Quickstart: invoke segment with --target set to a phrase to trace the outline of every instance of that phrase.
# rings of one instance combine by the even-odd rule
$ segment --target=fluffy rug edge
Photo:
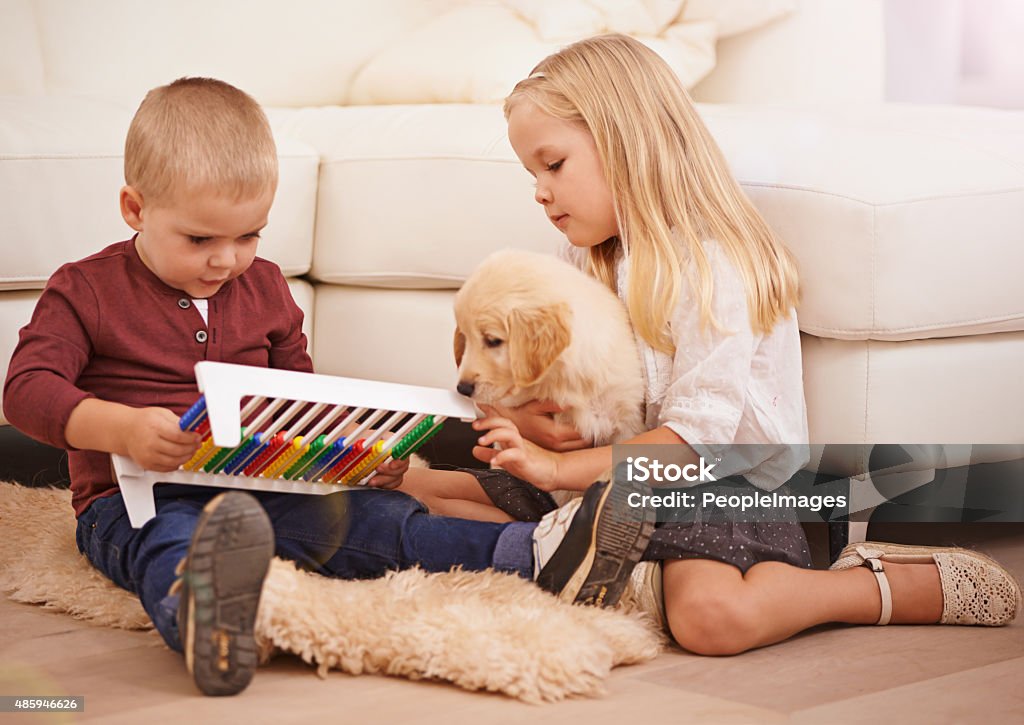
[[[604,683],[613,667],[650,661],[661,652],[665,638],[643,614],[567,605],[518,577],[491,571],[430,574],[417,569],[391,573],[377,580],[341,581],[298,570],[293,563],[274,559],[265,584],[256,626],[264,663],[279,651],[295,654],[315,667],[322,678],[333,668],[353,675],[372,674],[447,681],[465,689],[502,693],[529,703],[553,702],[574,696],[599,696],[605,692]],[[113,584],[91,566],[77,550],[69,490],[32,487],[0,482],[0,589],[13,601],[37,605],[101,626],[143,630],[153,628],[137,597]]]

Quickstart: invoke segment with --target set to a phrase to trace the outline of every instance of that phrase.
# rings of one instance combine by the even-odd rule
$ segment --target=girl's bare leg
[[[509,515],[494,506],[476,478],[470,474],[460,471],[448,471],[419,468],[411,468],[406,473],[402,483],[397,489],[418,499],[434,514],[484,521],[504,523],[513,520]]]
[[[674,560],[665,562],[663,574],[666,613],[673,637],[682,648],[699,654],[720,655],[733,654],[782,641],[807,628],[830,622],[874,624],[881,614],[881,595],[874,575],[865,566],[838,571],[807,570],[779,562],[760,562],[743,574],[732,565],[710,560]],[[886,562],[885,569],[892,591],[893,607],[892,624],[926,624],[938,622],[942,612],[943,600],[938,571],[934,564],[894,564]]]

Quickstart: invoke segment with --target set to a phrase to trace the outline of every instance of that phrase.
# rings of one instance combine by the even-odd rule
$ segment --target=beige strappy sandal
[[[865,565],[874,573],[881,593],[882,607],[878,625],[888,625],[892,614],[892,596],[883,563],[934,563],[939,572],[943,596],[942,624],[1002,626],[1012,622],[1022,607],[1022,595],[1020,586],[1012,575],[1002,566],[986,555],[964,548],[913,546],[876,542],[866,542],[845,547],[830,569],[839,570]]]

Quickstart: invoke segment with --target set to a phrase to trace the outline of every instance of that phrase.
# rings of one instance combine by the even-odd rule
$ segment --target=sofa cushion
[[[0,289],[42,288],[51,273],[65,262],[85,257],[110,243],[129,237],[132,233],[119,214],[118,194],[123,183],[123,142],[135,107],[84,98],[48,96],[0,96],[0,226],[4,243],[0,245]],[[279,264],[287,276],[306,273],[311,262],[318,161],[317,153],[295,139],[277,138],[280,161],[280,185],[259,252]]]
[[[804,335],[802,341],[804,381],[810,439],[814,443],[870,444],[877,443],[964,444],[1020,444],[1024,439],[1024,416],[1018,414],[1024,397],[1024,379],[1018,374],[1024,354],[1024,333],[1017,332],[966,337],[895,342],[868,340],[833,340]]]
[[[613,31],[630,33],[660,54],[688,87],[692,87],[714,67],[717,26],[713,21],[690,22],[676,19],[681,0],[666,0],[653,4],[635,0],[600,3],[585,2],[538,3],[507,0],[497,3],[466,3],[434,16],[423,25],[378,50],[359,71],[353,81],[348,99],[349,104],[442,103],[499,103],[538,61],[569,43],[599,33]]]
[[[896,342],[869,340],[838,340],[802,335],[804,379],[811,442],[825,444],[921,443],[926,444],[1018,444],[1024,440],[1024,417],[1012,414],[1024,398],[1024,380],[1017,374],[1024,351],[1024,332]],[[452,309],[453,290],[388,290],[337,285],[318,285],[315,289],[315,368],[322,373],[451,388],[457,379],[451,343],[455,325]]]
[[[4,0],[2,12],[2,23],[0,33],[0,94],[14,93],[27,94],[36,94],[44,92],[44,75],[42,51],[40,47],[32,0]]]
[[[321,158],[312,278],[322,282],[405,288],[457,288],[479,261],[491,251],[506,247],[519,247],[555,253],[562,238],[533,202],[530,176],[521,169],[507,146],[500,108],[480,105],[438,105],[313,108],[295,111],[278,109],[270,114],[275,128],[316,148]]]
[[[82,94],[136,102],[148,89],[188,74],[217,77],[239,86],[265,104],[291,106],[344,103],[354,73],[383,46],[392,43],[450,5],[453,0],[303,0],[299,2],[251,2],[247,0],[178,0],[172,3],[147,3],[144,8],[131,0],[95,0],[85,3],[66,0],[29,0],[35,18],[30,38],[38,35],[45,71],[45,92],[52,94]],[[15,30],[0,22],[0,46],[20,40]],[[0,66],[0,75],[8,74],[7,66]]]
[[[903,340],[983,334],[1024,329],[1024,298],[1017,271],[1024,266],[1024,245],[1019,244],[1024,223],[1024,113],[933,107],[927,124],[919,111],[893,105],[873,108],[837,108],[809,111],[743,107],[708,107],[710,125],[747,192],[769,222],[798,255],[804,272],[801,329],[819,336],[842,339]]]
[[[314,335],[315,342],[314,368],[319,373],[453,389],[457,378],[453,349],[454,319],[452,304],[455,292],[451,290],[394,290],[336,285],[316,285]]]
[[[724,38],[742,34],[794,12],[799,4],[797,0],[686,0],[682,13],[682,19],[693,21],[702,20],[715,22],[719,37]]]
[[[569,42],[582,37],[610,32],[655,36],[663,34],[674,25],[697,22],[707,22],[713,25],[714,34],[721,38],[744,33],[794,11],[798,0],[565,0],[555,3],[544,0],[502,0],[502,4],[510,8],[536,28],[542,39]]]
[[[1024,223],[1024,113],[963,110],[932,109],[927,125],[900,107],[809,109],[720,106],[701,106],[701,111],[741,183],[764,216],[798,256],[803,274],[801,329],[827,338],[899,340],[981,334],[1024,329],[1024,298],[1017,276],[1024,263],[1024,247],[1019,242]],[[313,276],[318,280],[343,284],[416,288],[455,288],[488,253],[508,246],[554,251],[563,240],[533,201],[530,177],[520,166],[508,144],[500,108],[487,106],[394,107],[285,110],[274,116],[281,131],[307,142],[322,154]]]
[[[715,69],[692,90],[696,100],[712,103],[804,104],[809,103],[879,104],[886,96],[886,54],[885,9],[888,4],[882,0],[798,0],[798,10],[753,32],[744,32],[722,39],[716,46],[717,59]],[[778,0],[688,0],[687,15],[692,11],[697,18],[707,13],[729,22],[728,27],[743,27],[743,16],[756,17],[777,4]],[[743,5],[752,6],[745,14],[733,13]]]

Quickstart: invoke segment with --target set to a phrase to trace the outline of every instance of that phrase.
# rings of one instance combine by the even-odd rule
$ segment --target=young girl
[[[576,43],[542,61],[505,101],[509,137],[515,153],[536,181],[535,199],[570,242],[568,258],[618,292],[634,326],[646,375],[646,432],[629,442],[674,444],[693,463],[701,446],[720,444],[790,444],[772,449],[797,450],[808,441],[797,319],[798,284],[794,260],[746,198],[674,73],[654,52],[626,36],[608,35]],[[717,510],[701,521],[660,523],[634,575],[632,598],[660,618],[680,647],[702,654],[732,654],[783,640],[807,628],[826,622],[1005,624],[1013,619],[1021,602],[1020,589],[1009,573],[986,557],[969,551],[868,543],[846,549],[830,571],[812,571],[807,542],[799,521],[745,521],[733,510]],[[611,447],[585,448],[575,432],[553,423],[550,405],[540,401],[515,411],[486,410],[488,417],[473,424],[484,433],[473,455],[505,469],[435,475],[411,472],[402,487],[441,513],[488,519],[537,519],[555,508],[547,492],[557,489],[583,490],[612,466]],[[749,484],[774,490],[807,462],[792,454],[763,462],[744,473]],[[548,516],[540,527],[558,524]]]

